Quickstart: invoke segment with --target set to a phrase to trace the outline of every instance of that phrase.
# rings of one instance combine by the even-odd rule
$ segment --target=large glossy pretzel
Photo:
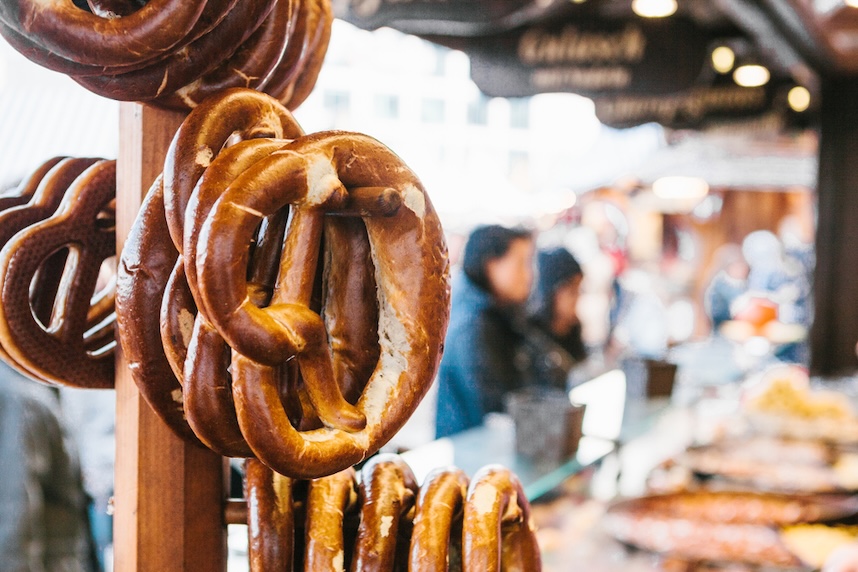
[[[541,568],[541,560],[530,516],[530,507],[519,480],[510,470],[498,465],[490,465],[483,468],[474,475],[470,483],[465,504],[463,530],[463,572],[499,572],[503,570],[519,570],[523,572],[538,572]]]
[[[0,339],[5,350],[13,360],[39,379],[52,383],[91,388],[108,388],[113,386],[113,317],[111,305],[98,303],[93,311],[93,296],[102,263],[115,253],[114,218],[111,205],[115,198],[116,174],[115,161],[84,162],[71,164],[67,174],[79,173],[65,194],[55,214],[18,232],[0,251]],[[40,313],[43,318],[48,314],[33,310],[31,303],[31,286],[35,277],[46,268],[44,264],[64,248],[68,248],[68,257],[50,317],[44,324],[38,318]],[[62,162],[56,169],[63,170]]]
[[[413,412],[428,387],[437,368],[449,307],[449,272],[443,235],[436,215],[418,180],[399,158],[373,138],[353,133],[332,132],[306,136],[254,165],[232,183],[210,213],[199,239],[197,265],[200,294],[209,319],[240,356],[233,360],[234,392],[241,430],[256,455],[279,472],[303,478],[330,473],[360,461],[386,442]],[[260,220],[291,202],[311,221],[315,211],[347,202],[363,188],[392,188],[401,198],[402,206],[390,217],[364,217],[377,286],[376,300],[379,316],[380,359],[354,410],[340,403],[335,405],[340,414],[323,428],[301,433],[292,426],[281,404],[276,386],[276,367],[296,355],[311,396],[316,392],[330,405],[338,387],[323,318],[307,308],[308,289],[284,295],[281,288],[269,308],[257,308],[247,294],[247,282],[242,273],[226,273],[223,268],[246,267],[248,244]],[[297,249],[290,251],[290,232],[284,252],[292,268],[280,276],[311,276],[317,256]],[[319,410],[327,405],[314,399],[313,405]],[[347,428],[331,427],[335,422]]]

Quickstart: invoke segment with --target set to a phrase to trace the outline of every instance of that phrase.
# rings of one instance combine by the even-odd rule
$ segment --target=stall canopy
[[[721,120],[762,114],[774,110],[783,113],[787,121],[804,121],[814,108],[796,115],[788,104],[789,91],[798,86],[808,89],[811,103],[818,99],[820,75],[858,73],[858,8],[849,7],[843,0],[682,0],[670,18],[644,18],[634,12],[631,0],[537,0],[530,2],[494,0],[347,0],[337,5],[338,17],[365,29],[386,26],[430,39],[436,43],[466,52],[471,58],[473,81],[488,96],[518,97],[547,92],[573,92],[593,98],[599,119],[610,126],[625,127],[655,121],[670,127],[699,127]],[[766,66],[771,78],[763,85],[737,85],[732,72],[742,64],[756,64]],[[720,72],[712,60],[717,48],[728,48],[734,60]]]

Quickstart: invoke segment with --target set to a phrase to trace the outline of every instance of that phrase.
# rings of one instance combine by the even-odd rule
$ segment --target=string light
[[[676,0],[632,0],[632,8],[635,13],[641,17],[654,18],[660,18],[669,16],[675,13],[678,7]]]
[[[808,109],[810,105],[811,99],[810,93],[807,88],[800,86],[794,86],[788,93],[787,99],[790,106],[795,112],[802,112]]]
[[[713,68],[718,72],[724,74],[732,70],[735,63],[735,54],[733,50],[726,46],[719,46],[712,51],[711,58]]]
[[[742,65],[735,69],[733,75],[734,81],[739,85],[743,87],[757,87],[767,84],[770,78],[770,72],[766,67],[759,65]]]

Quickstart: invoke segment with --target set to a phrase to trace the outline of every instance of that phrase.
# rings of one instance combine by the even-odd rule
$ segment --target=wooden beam
[[[816,246],[816,266],[814,280],[814,296],[815,312],[810,341],[812,371],[819,374],[832,375],[854,370],[858,363],[856,348],[858,341],[858,160],[858,77],[824,79],[821,106],[821,127],[818,190],[818,216]]]
[[[114,569],[119,572],[216,572],[226,569],[226,530],[223,519],[225,497],[226,467],[223,458],[209,451],[182,441],[159,419],[140,395],[131,377],[127,364],[119,351],[116,379],[117,399],[117,446],[114,509]],[[117,207],[117,245],[119,253],[132,225],[144,194],[162,169],[165,154],[173,135],[185,116],[179,113],[162,111],[132,103],[123,103],[120,107]]]

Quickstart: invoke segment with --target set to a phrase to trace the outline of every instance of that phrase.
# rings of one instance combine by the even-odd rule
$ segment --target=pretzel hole
[[[97,214],[95,224],[97,229],[102,232],[115,232],[116,228],[115,198],[108,205]]]
[[[84,348],[87,355],[91,358],[96,359],[110,353],[115,349],[116,345],[115,330],[116,318],[115,313],[106,317],[100,322],[96,324],[84,333]]]
[[[32,278],[29,289],[30,295],[30,310],[37,324],[46,331],[50,329],[52,317],[55,311],[57,295],[66,269],[70,251],[69,247],[62,247],[54,252],[45,259]]]

